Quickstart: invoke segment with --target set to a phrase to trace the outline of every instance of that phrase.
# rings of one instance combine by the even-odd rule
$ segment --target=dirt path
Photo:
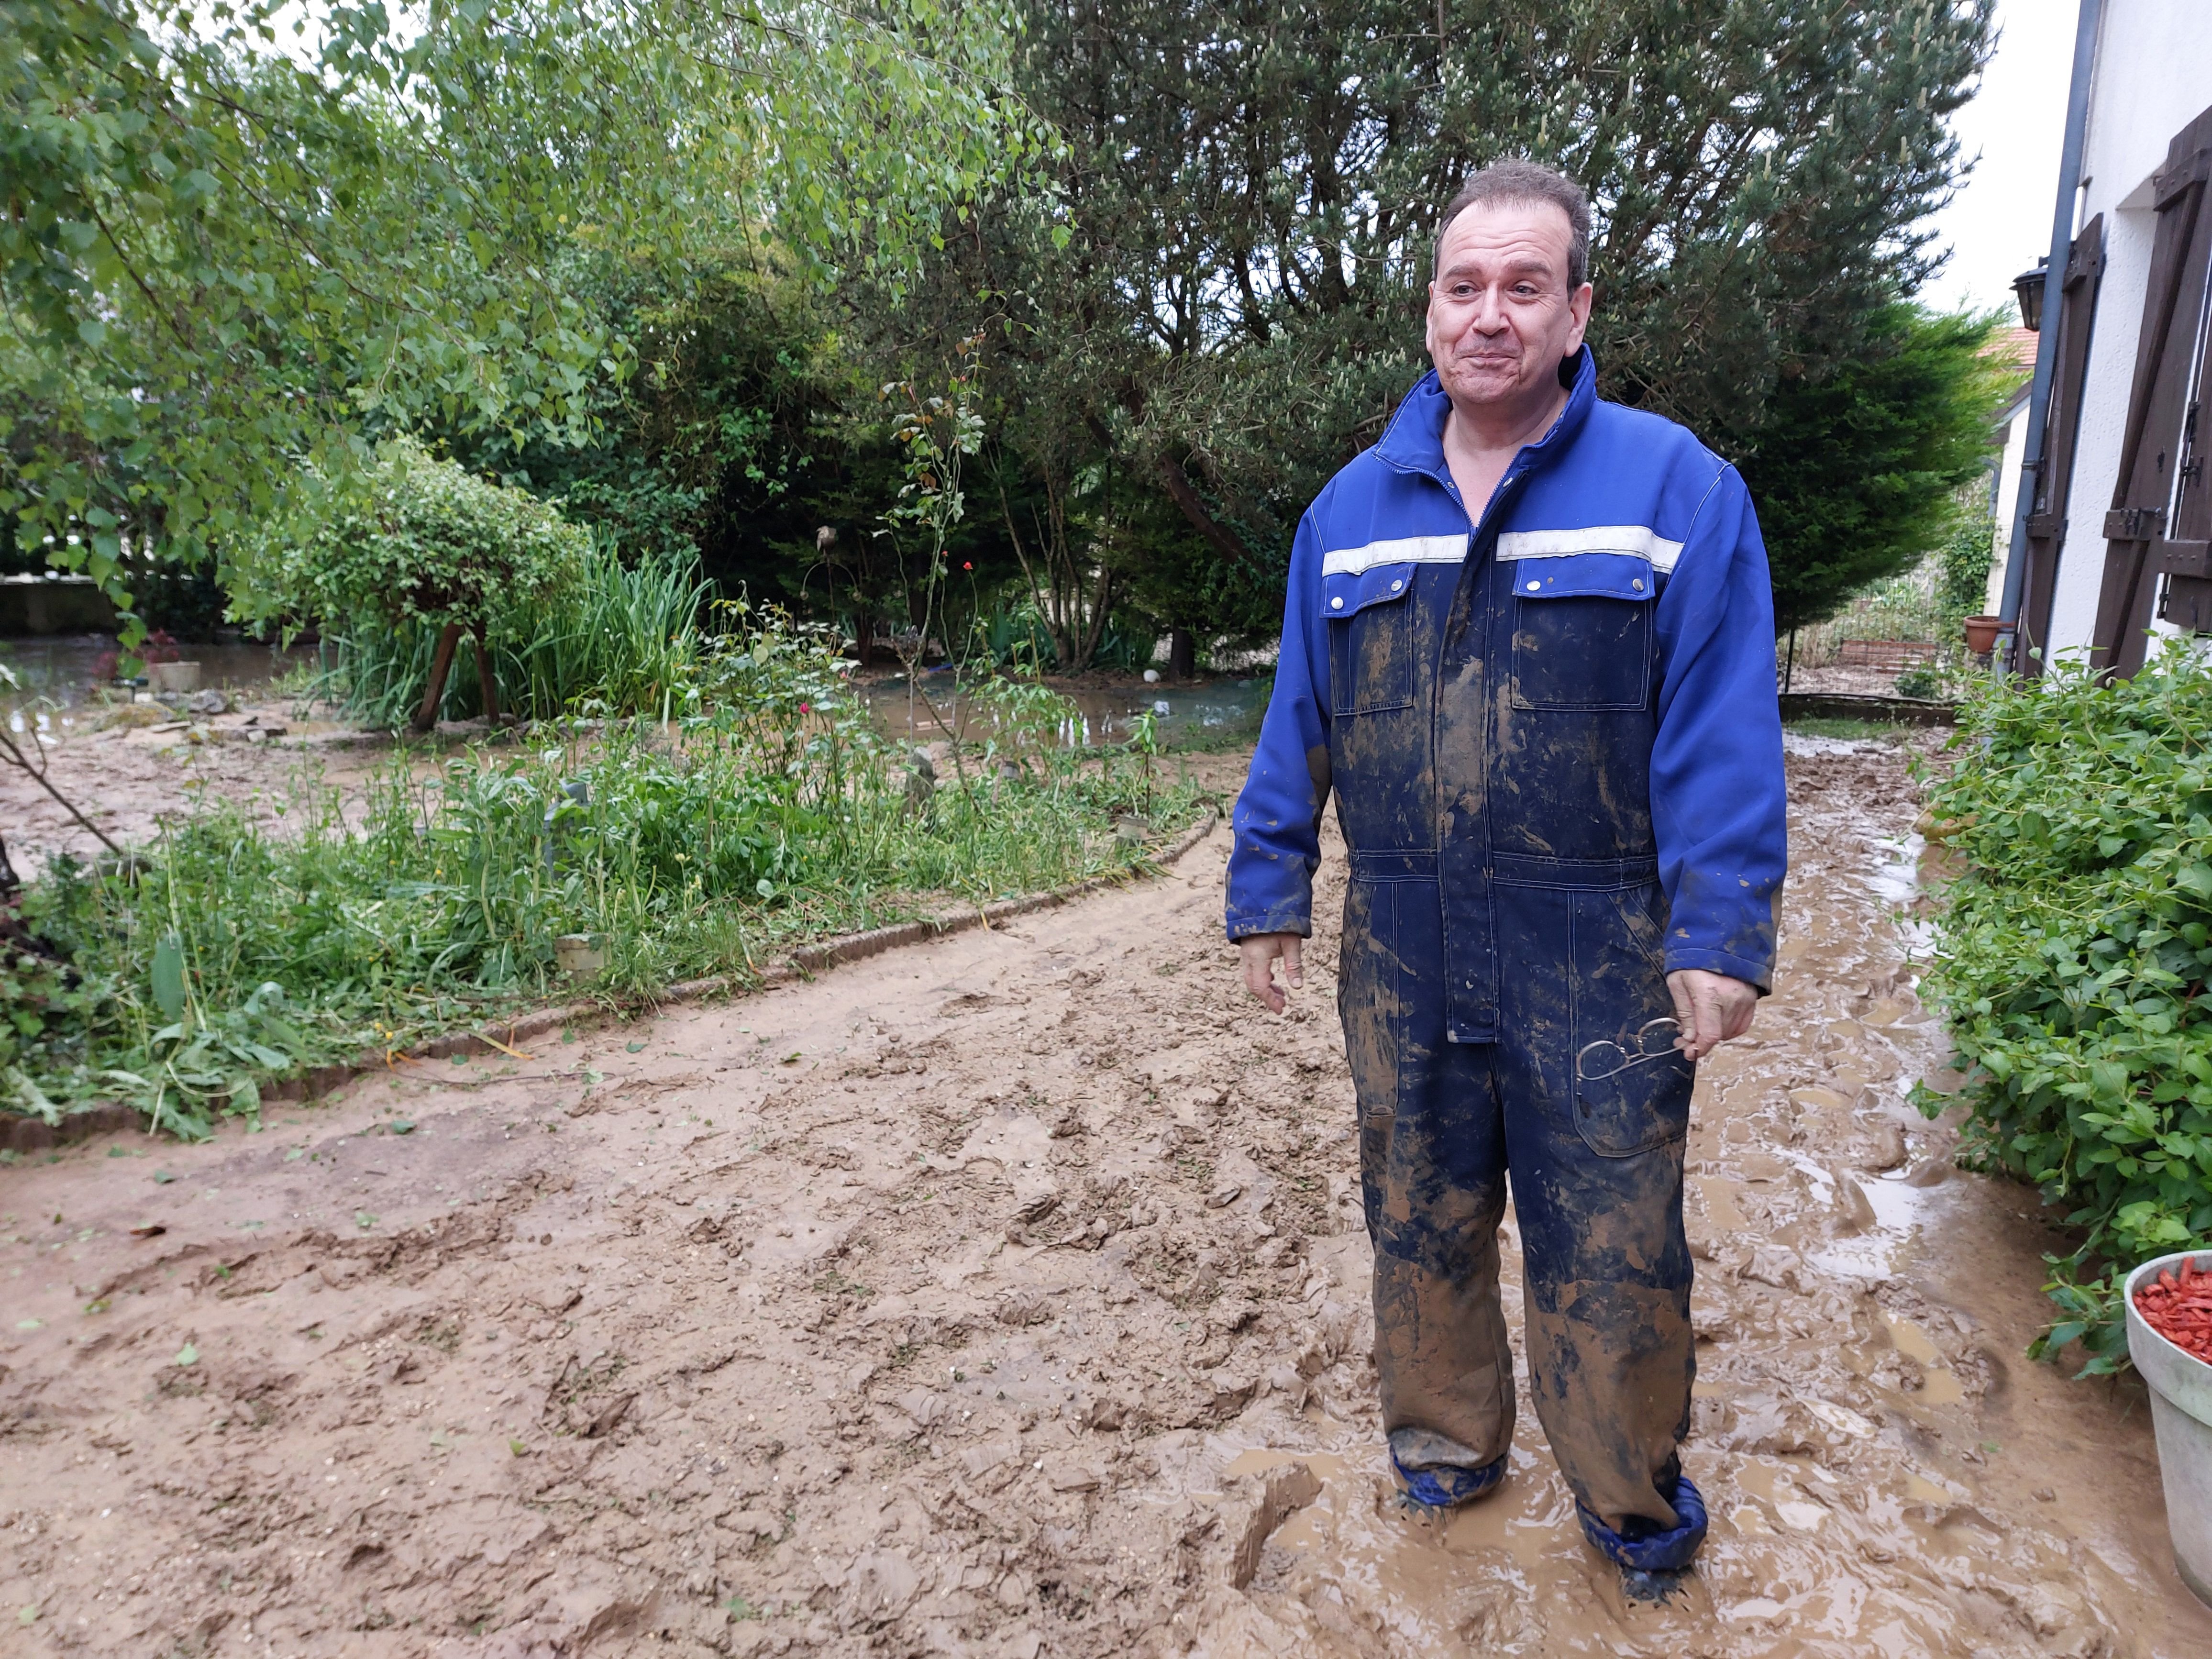
[[[1329,866],[1307,994],[1281,1023],[1243,1003],[1218,933],[1220,833],[1164,880],[741,1002],[543,1043],[528,1060],[421,1066],[202,1149],[123,1139],[0,1173],[0,1613],[23,1608],[11,1651],[100,1656],[737,1653],[1896,1656],[2192,1655],[2212,1650],[2212,1621],[2172,1577],[2140,1388],[2073,1385],[2019,1357],[2039,1318],[2039,1225],[2022,1195],[1947,1170],[1948,1139],[1900,1104],[1941,1047],[1911,992],[1889,908],[1909,895],[1911,790],[1895,756],[1829,748],[1792,758],[1796,849],[1782,985],[1749,1044],[1706,1068],[1692,1150],[1701,1381],[1688,1465],[1711,1501],[1714,1535],[1682,1604],[1632,1607],[1580,1540],[1529,1412],[1503,1492],[1444,1524],[1407,1512],[1385,1480],[1373,1402],[1348,1085],[1330,1003],[1340,866]]]

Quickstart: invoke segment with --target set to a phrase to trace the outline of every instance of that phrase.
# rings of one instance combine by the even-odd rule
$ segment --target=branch
[[[1157,467],[1170,497],[1211,546],[1234,562],[1257,568],[1261,562],[1238,536],[1214,519],[1181,465],[1170,458],[1163,455]]]
[[[81,826],[118,857],[125,856],[124,849],[93,823],[53,786],[46,775],[44,748],[33,732],[33,744],[40,757],[40,763],[34,765],[9,731],[0,725],[0,757],[28,775]]]

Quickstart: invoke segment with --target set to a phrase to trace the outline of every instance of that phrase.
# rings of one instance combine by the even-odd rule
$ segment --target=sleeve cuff
[[[1308,939],[1311,934],[1310,911],[1304,907],[1285,907],[1256,915],[1230,916],[1226,925],[1227,937],[1232,942],[1249,937],[1273,933],[1288,933]]]
[[[1700,969],[1722,975],[1753,985],[1762,997],[1771,993],[1771,962],[1757,962],[1720,950],[1684,946],[1668,948],[1665,958],[1665,971],[1668,973],[1686,969]]]

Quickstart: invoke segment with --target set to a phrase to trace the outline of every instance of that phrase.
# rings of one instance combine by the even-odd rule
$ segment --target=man
[[[1784,787],[1768,570],[1750,501],[1738,474],[1668,420],[1598,399],[1584,331],[1590,312],[1588,200],[1565,177],[1517,160],[1478,172],[1443,212],[1425,332],[1434,370],[1408,394],[1379,444],[1349,464],[1316,499],[1296,534],[1275,690],[1235,818],[1226,915],[1249,988],[1276,1012],[1301,978],[1322,811],[1332,787],[1350,856],[1339,995],[1358,1104],[1383,1418],[1394,1464],[1413,1502],[1445,1509],[1487,1492],[1504,1474],[1515,1410],[1511,1357],[1499,1300],[1498,1240],[1510,1172],[1524,1259],[1528,1368],[1538,1413],[1591,1541],[1629,1571],[1683,1569],[1705,1534],[1704,1505],[1680,1465],[1694,1370],[1681,1175],[1695,1061],[1747,1029],[1772,969],[1775,902],[1785,869]]]

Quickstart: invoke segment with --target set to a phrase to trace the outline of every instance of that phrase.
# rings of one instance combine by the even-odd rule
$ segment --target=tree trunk
[[[501,722],[495,684],[483,627],[479,623],[473,628],[474,647],[483,715],[488,727],[495,727]]]
[[[458,644],[464,630],[459,623],[448,623],[442,629],[438,641],[425,694],[412,726],[413,731],[418,734],[428,732],[433,728]]]
[[[1188,629],[1178,627],[1170,629],[1168,676],[1171,680],[1186,681],[1194,678],[1195,672],[1195,642],[1194,635]]]
[[[1158,463],[1158,472],[1171,499],[1206,542],[1231,563],[1257,570],[1261,568],[1260,561],[1234,532],[1214,519],[1180,464],[1164,455]]]

